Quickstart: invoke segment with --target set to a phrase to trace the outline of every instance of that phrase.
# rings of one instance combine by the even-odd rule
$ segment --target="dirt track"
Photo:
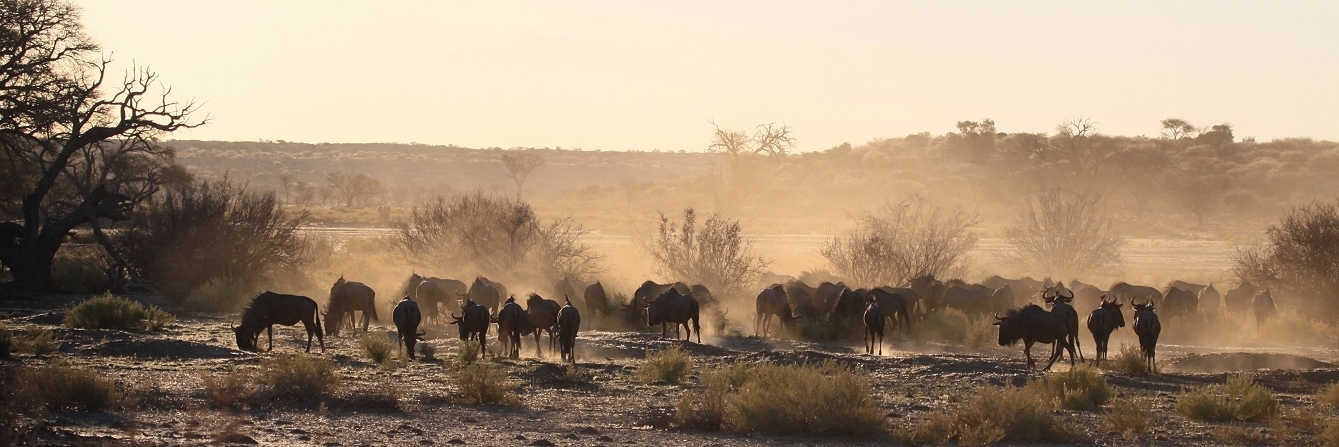
[[[13,329],[48,327],[63,344],[57,357],[133,384],[144,396],[139,411],[122,414],[50,413],[32,443],[58,445],[133,441],[153,445],[201,444],[231,430],[266,445],[428,445],[463,442],[467,445],[557,445],[812,445],[817,443],[888,444],[890,439],[856,440],[750,436],[672,429],[669,423],[677,398],[696,381],[682,386],[641,384],[634,375],[646,350],[681,345],[693,356],[695,367],[720,362],[814,363],[831,359],[870,373],[877,403],[887,412],[890,426],[918,419],[923,413],[964,399],[979,385],[1021,384],[1042,374],[1025,369],[1018,347],[956,353],[948,347],[905,340],[891,343],[882,358],[857,354],[858,345],[767,340],[752,337],[704,338],[704,344],[676,342],[654,333],[583,332],[578,340],[579,368],[592,376],[588,383],[570,382],[554,359],[536,360],[532,338],[523,343],[522,360],[499,360],[511,378],[522,384],[517,391],[523,402],[520,407],[474,406],[453,403],[452,366],[442,361],[405,363],[387,372],[360,357],[353,336],[326,338],[326,351],[311,354],[335,361],[349,396],[390,380],[402,394],[400,409],[367,409],[348,396],[297,405],[258,405],[236,415],[211,408],[202,390],[200,374],[256,365],[265,355],[232,350],[231,320],[213,316],[182,316],[167,332],[150,334],[63,329],[56,326],[63,318],[58,306],[2,303],[2,323]],[[1110,374],[1106,378],[1123,393],[1143,393],[1155,398],[1154,430],[1140,444],[1218,445],[1209,432],[1211,425],[1187,421],[1172,410],[1176,393],[1187,387],[1222,382],[1229,370],[1276,364],[1319,369],[1261,370],[1256,379],[1278,392],[1284,406],[1310,405],[1317,385],[1339,380],[1339,369],[1314,359],[1270,353],[1201,355],[1173,347],[1163,352],[1165,374],[1145,378]],[[1086,428],[1088,437],[1098,444],[1129,444],[1100,432],[1101,413],[1065,411],[1061,416]],[[274,352],[301,352],[306,334],[296,328],[277,327]],[[430,327],[431,340],[442,359],[455,355],[454,328]],[[18,361],[33,367],[49,360],[23,356]],[[1041,345],[1033,351],[1045,353],[1048,346]]]

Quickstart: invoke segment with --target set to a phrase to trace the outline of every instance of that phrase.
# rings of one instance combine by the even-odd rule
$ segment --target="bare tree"
[[[854,228],[827,241],[819,251],[838,275],[855,284],[872,287],[904,284],[910,279],[925,275],[947,278],[960,276],[966,273],[970,262],[969,254],[977,242],[977,235],[969,228],[978,222],[977,217],[958,208],[948,209],[935,206],[922,196],[912,196],[898,203],[889,203],[874,211],[865,211],[856,217]]]
[[[0,3],[0,65],[0,149],[10,168],[20,172],[22,199],[2,198],[7,203],[21,202],[16,213],[23,222],[0,222],[0,262],[9,267],[16,287],[29,290],[50,288],[50,267],[67,234],[76,227],[89,224],[102,237],[99,218],[119,220],[138,202],[152,195],[160,186],[161,172],[172,164],[172,151],[156,143],[160,135],[201,125],[207,120],[191,120],[196,103],[171,100],[170,89],[161,87],[156,73],[140,66],[128,72],[120,85],[105,83],[109,60],[92,55],[98,48],[84,33],[76,6],[63,0],[14,0]],[[123,170],[123,161],[132,161],[141,169]]]
[[[753,252],[753,242],[744,237],[738,221],[728,220],[716,214],[710,215],[699,229],[697,225],[697,212],[692,208],[685,208],[682,223],[678,225],[662,213],[658,232],[649,242],[647,247],[658,273],[667,279],[705,285],[716,294],[727,297],[740,297],[765,272],[769,262]]]
[[[294,204],[301,206],[307,206],[311,204],[316,195],[316,188],[310,181],[298,181],[296,184],[297,196]]]
[[[277,177],[284,192],[284,199],[285,203],[290,203],[291,199],[291,190],[294,184],[294,175],[287,171],[285,171]]]
[[[758,126],[752,136],[744,131],[723,129],[713,122],[714,129],[712,141],[708,148],[709,152],[721,154],[723,159],[715,168],[713,193],[718,209],[728,212],[736,210],[746,201],[766,188],[766,182],[776,166],[775,162],[795,148],[795,139],[789,126],[772,123]]]
[[[352,207],[357,203],[366,205],[366,199],[382,194],[385,190],[379,181],[364,174],[354,174],[348,171],[333,171],[327,173],[327,182],[338,194],[344,201],[346,207]]]
[[[517,186],[516,197],[521,200],[525,181],[533,171],[545,165],[545,161],[541,157],[536,154],[525,152],[519,152],[514,154],[504,153],[498,154],[508,172],[508,176]]]
[[[1016,223],[1006,228],[1005,235],[1008,245],[1007,260],[1037,269],[1043,274],[1063,278],[1073,278],[1093,274],[1112,274],[1122,261],[1120,251],[1126,240],[1116,233],[1111,222],[1100,206],[1100,195],[1069,190],[1048,188],[1028,203]]]
[[[1294,208],[1266,231],[1268,240],[1263,246],[1238,250],[1234,272],[1243,280],[1284,291],[1310,305],[1311,309],[1331,319],[1339,312],[1339,207],[1334,203],[1316,203]]]

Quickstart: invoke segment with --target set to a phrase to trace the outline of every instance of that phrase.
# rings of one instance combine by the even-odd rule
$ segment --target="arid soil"
[[[271,353],[254,354],[235,350],[230,317],[182,314],[167,332],[147,333],[62,329],[61,299],[41,302],[0,302],[0,323],[12,330],[49,328],[61,343],[60,352],[46,359],[23,355],[7,362],[35,366],[58,359],[96,370],[133,387],[142,397],[137,410],[106,413],[48,413],[24,442],[33,445],[196,445],[221,440],[277,445],[712,445],[797,445],[842,444],[883,445],[896,442],[889,435],[873,439],[826,439],[680,430],[670,426],[677,398],[696,383],[695,376],[682,385],[642,384],[635,375],[647,350],[679,345],[692,355],[695,369],[721,362],[815,363],[831,359],[868,373],[890,429],[919,419],[924,413],[966,399],[978,386],[1020,385],[1045,373],[1026,370],[1020,347],[967,350],[907,340],[891,341],[881,357],[864,355],[858,343],[812,343],[743,337],[704,337],[702,345],[663,338],[657,333],[583,331],[578,340],[578,371],[587,378],[572,380],[545,346],[545,359],[536,358],[533,338],[524,341],[521,360],[495,360],[518,385],[519,407],[462,405],[452,380],[457,342],[453,325],[427,327],[438,361],[398,362],[395,368],[378,367],[362,356],[355,336],[326,337],[324,353],[315,347],[310,355],[333,360],[344,383],[340,396],[328,400],[290,403],[260,402],[237,411],[219,409],[205,396],[200,375],[253,367]],[[1211,434],[1214,425],[1186,420],[1174,413],[1175,394],[1189,387],[1223,382],[1230,371],[1255,371],[1255,378],[1276,393],[1286,408],[1314,404],[1313,394],[1323,385],[1339,379],[1331,350],[1309,350],[1306,357],[1277,352],[1204,352],[1172,346],[1161,351],[1163,374],[1140,377],[1107,372],[1107,380],[1123,394],[1138,393],[1154,398],[1153,430],[1135,443],[1163,445],[1221,445]],[[1132,442],[1101,431],[1102,413],[1066,411],[1059,416],[1083,427],[1091,444],[1126,445]],[[274,353],[301,353],[306,341],[301,328],[276,327]],[[398,407],[361,405],[358,395],[391,382],[401,398]],[[1038,344],[1033,354],[1044,356],[1050,347]],[[490,336],[490,350],[497,351],[496,339]]]

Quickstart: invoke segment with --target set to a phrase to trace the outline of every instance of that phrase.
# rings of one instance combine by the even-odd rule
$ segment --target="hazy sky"
[[[1239,137],[1339,139],[1339,2],[1160,2],[987,1],[975,2],[604,1],[332,2],[98,0],[81,2],[88,32],[120,62],[150,65],[178,94],[203,100],[214,123],[175,138],[325,142],[413,142],[481,147],[554,146],[612,150],[703,150],[711,137],[711,120],[730,128],[748,128],[770,121],[792,125],[802,151],[927,131],[950,132],[958,120],[993,118],[1001,131],[1049,132],[1065,117],[1092,117],[1106,134],[1155,135],[1161,118],[1180,117],[1202,126],[1230,121]]]

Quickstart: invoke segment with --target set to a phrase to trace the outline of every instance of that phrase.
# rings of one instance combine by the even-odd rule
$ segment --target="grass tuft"
[[[457,360],[459,364],[464,365],[473,364],[481,358],[482,353],[482,349],[479,342],[475,340],[469,340],[460,344],[457,351]]]
[[[25,353],[40,357],[42,357],[58,352],[60,345],[55,340],[53,333],[47,329],[27,330],[19,335],[13,337],[13,341],[12,352]]]
[[[645,383],[653,383],[662,382],[672,384],[677,384],[688,375],[691,369],[691,358],[678,346],[658,351],[652,351],[647,353],[644,363],[638,371],[638,378]]]
[[[724,428],[732,431],[784,434],[831,435],[871,435],[882,428],[883,415],[872,398],[867,377],[831,361],[821,365],[784,365],[766,364],[753,365],[735,364],[712,368],[703,374],[702,384],[697,393],[685,393],[676,408],[676,421],[681,425],[693,425]]]
[[[1072,442],[1078,438],[1077,430],[1056,419],[1051,410],[1055,407],[1037,387],[1018,388],[1014,387],[988,387],[982,389],[958,411],[959,435],[970,432],[974,444],[986,444],[1000,441],[1017,442]],[[997,440],[985,435],[994,433],[999,435]]]
[[[417,346],[418,353],[422,361],[432,361],[436,359],[435,354],[435,346],[430,343],[424,341],[418,343]]]
[[[1225,445],[1261,445],[1267,443],[1268,437],[1262,430],[1255,429],[1239,424],[1229,424],[1215,427],[1210,432],[1214,439]]]
[[[363,353],[369,360],[378,365],[384,364],[391,358],[394,347],[386,335],[380,332],[367,332],[360,338],[360,346]]]
[[[17,376],[16,387],[20,393],[38,400],[47,408],[55,410],[98,411],[116,409],[131,405],[135,399],[114,381],[95,371],[58,364],[52,364],[32,369],[21,369]]]
[[[1334,408],[1339,409],[1339,383],[1332,383],[1321,390],[1321,392],[1317,394],[1316,399],[1318,403]]]
[[[163,329],[175,320],[171,315],[154,306],[146,307],[141,303],[107,293],[84,301],[67,309],[63,324],[67,327],[89,329],[106,329],[126,331],[157,331]]]
[[[1081,365],[1064,372],[1053,374],[1035,383],[1049,396],[1062,408],[1071,410],[1096,411],[1115,394],[1113,390],[1097,370],[1089,366]]]
[[[1123,343],[1117,351],[1114,356],[1110,357],[1102,367],[1107,370],[1134,376],[1148,375],[1148,365],[1141,350],[1137,345],[1125,344]]]
[[[508,381],[505,373],[496,367],[486,362],[482,362],[465,366],[458,371],[456,382],[462,396],[468,404],[499,404],[512,406],[519,405],[520,400],[513,392],[516,386]]]
[[[1126,439],[1132,441],[1137,439],[1142,435],[1147,432],[1152,411],[1152,401],[1142,397],[1132,397],[1127,399],[1119,399],[1113,402],[1111,409],[1106,416],[1107,428],[1120,434]]]
[[[219,408],[236,408],[252,395],[254,377],[245,370],[234,369],[225,374],[212,374],[202,373],[201,378],[206,394]]]
[[[956,417],[953,413],[942,411],[933,411],[926,415],[926,418],[910,426],[894,431],[894,438],[900,443],[907,446],[917,447],[929,444],[936,445],[947,444],[957,432]]]
[[[294,400],[305,400],[329,397],[341,386],[341,381],[335,371],[334,365],[329,361],[296,354],[281,354],[262,361],[259,382],[265,385],[265,393],[272,398]]]
[[[1274,395],[1262,386],[1254,382],[1250,375],[1245,373],[1229,378],[1224,385],[1214,385],[1197,388],[1180,394],[1177,399],[1176,412],[1189,419],[1211,422],[1250,421],[1263,421],[1277,417],[1280,412],[1280,406]]]

